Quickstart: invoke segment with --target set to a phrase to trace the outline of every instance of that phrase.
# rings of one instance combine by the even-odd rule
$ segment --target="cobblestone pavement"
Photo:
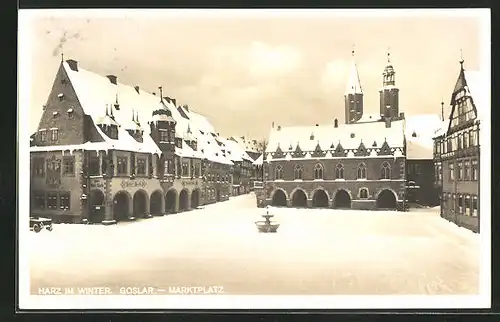
[[[44,287],[109,287],[115,295],[121,287],[153,287],[155,291],[176,286],[223,286],[225,294],[339,294],[343,295],[450,294],[477,294],[479,290],[479,236],[440,218],[436,209],[416,210],[408,213],[375,211],[326,210],[271,208],[275,220],[281,224],[277,234],[259,234],[254,224],[266,210],[255,208],[255,197],[251,194],[233,198],[228,201],[184,213],[109,226],[93,225],[55,225],[52,232],[29,233],[31,293],[36,294]]]

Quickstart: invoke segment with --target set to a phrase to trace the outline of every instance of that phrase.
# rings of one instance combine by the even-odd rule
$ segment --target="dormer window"
[[[63,93],[59,93],[58,96],[59,101],[63,101],[64,99],[64,94]]]
[[[108,134],[109,134],[108,136],[112,139],[118,139],[118,130],[117,126],[113,125],[110,125],[109,127]]]
[[[49,130],[51,131],[51,141],[54,141],[52,142],[58,141],[58,130],[57,128],[53,128]]]
[[[412,136],[413,137],[417,137],[417,135],[415,131],[413,131]]]
[[[351,133],[350,136],[352,138],[356,137],[355,136],[355,133]]]
[[[54,119],[57,118],[58,118],[59,114],[59,112],[55,111],[52,113]]]
[[[67,111],[68,116],[71,120],[74,116],[74,112],[73,108],[69,108]]]

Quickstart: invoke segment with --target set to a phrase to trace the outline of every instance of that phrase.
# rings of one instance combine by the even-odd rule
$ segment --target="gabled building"
[[[120,83],[115,75],[102,76],[83,69],[74,59],[61,62],[36,132],[31,141],[31,214],[50,217],[57,222],[88,222],[110,224],[119,221],[183,211],[229,198],[231,186],[230,178],[233,162],[227,157],[222,139],[207,119],[184,106],[179,106],[175,99],[164,96],[160,86],[158,94],[145,92],[138,86],[131,86]]]
[[[435,179],[436,186],[441,190],[441,216],[446,219],[475,232],[480,232],[479,220],[480,214],[479,202],[480,198],[480,146],[479,142],[481,111],[487,108],[481,93],[482,79],[481,72],[466,71],[461,60],[459,75],[451,96],[450,105],[451,110],[445,127],[436,133],[434,140],[434,161],[437,175]]]
[[[345,123],[340,125],[337,118],[331,124],[318,124],[314,126],[272,127],[262,161],[263,165],[263,187],[256,190],[258,206],[309,207],[371,209],[405,209],[406,187],[406,149],[404,113],[399,112],[398,98],[399,92],[395,84],[395,71],[389,60],[383,72],[383,87],[380,91],[380,100],[379,113],[365,114],[361,84],[353,53],[353,58],[344,97],[345,109]]]

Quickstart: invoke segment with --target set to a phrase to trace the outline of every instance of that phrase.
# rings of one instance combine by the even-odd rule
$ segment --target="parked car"
[[[36,217],[30,217],[30,230],[32,230],[36,232],[36,233],[40,232],[44,228],[49,231],[52,231],[53,227],[52,223],[52,219],[48,218]]]

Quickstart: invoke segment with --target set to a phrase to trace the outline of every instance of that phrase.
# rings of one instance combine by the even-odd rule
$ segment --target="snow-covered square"
[[[276,234],[259,233],[255,224],[266,211],[256,207],[255,195],[248,194],[188,212],[119,224],[113,226],[56,224],[52,232],[29,233],[30,252],[29,256],[31,292],[36,295],[42,287],[109,287],[116,290],[122,287],[147,287],[160,288],[197,286],[201,287],[222,286],[225,294],[258,294],[281,295],[287,294],[348,295],[449,294],[473,295],[479,293],[480,236],[440,218],[438,208],[413,210],[409,212],[274,208],[269,209],[280,226]]]

